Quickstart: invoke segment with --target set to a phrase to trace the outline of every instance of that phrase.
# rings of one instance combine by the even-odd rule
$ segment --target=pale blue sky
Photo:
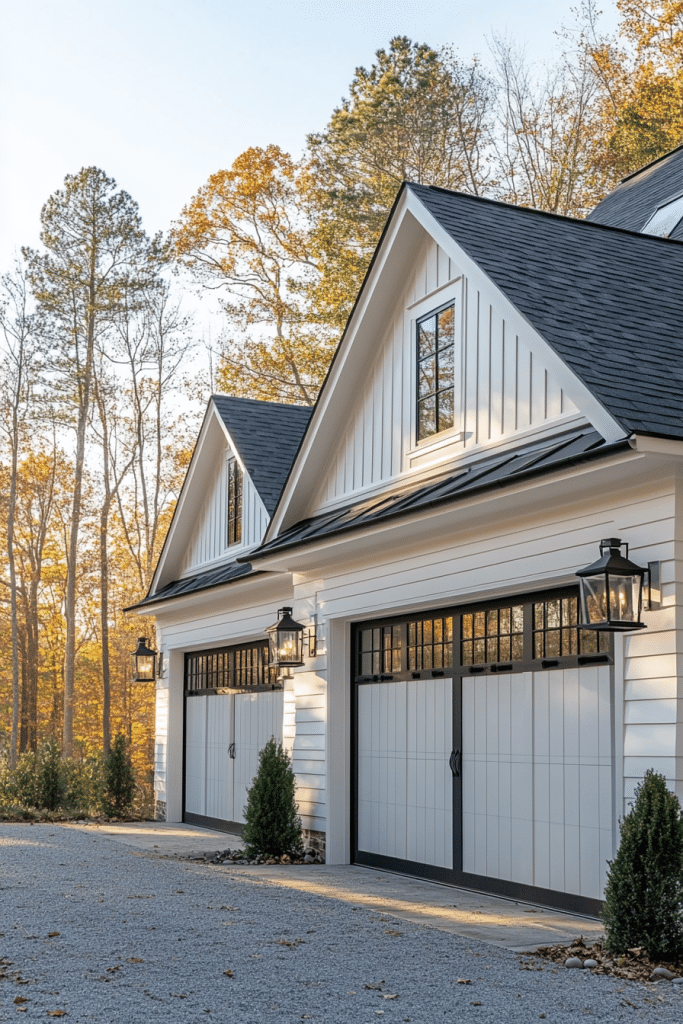
[[[513,34],[535,59],[549,55],[555,42],[553,32],[570,19],[578,0],[420,0],[109,0],[0,0],[0,270],[7,269],[13,250],[23,244],[38,244],[40,207],[67,175],[91,164],[101,167],[139,202],[147,231],[165,229],[210,173],[228,165],[248,146],[275,143],[298,155],[308,132],[322,129],[347,88],[356,66],[371,64],[375,50],[400,33],[431,45],[454,44],[464,60],[476,53],[487,59],[486,37],[493,32]],[[605,0],[605,28],[615,26],[614,0]]]

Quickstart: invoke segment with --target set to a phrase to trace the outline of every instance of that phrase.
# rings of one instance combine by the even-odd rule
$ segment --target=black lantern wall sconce
[[[650,562],[646,569],[630,560],[628,545],[617,538],[607,538],[600,541],[600,558],[575,574],[579,577],[581,614],[580,628],[611,632],[630,631],[647,627],[641,620],[642,610],[657,610],[660,606],[660,562]]]
[[[292,607],[284,607],[278,611],[278,622],[266,630],[269,638],[269,664],[279,670],[303,666],[305,654],[314,658],[316,651],[316,624],[306,627],[292,619]]]
[[[140,637],[138,640],[138,645],[135,651],[131,653],[134,682],[143,682],[154,681],[155,677],[155,668],[157,652],[148,646],[146,637]]]

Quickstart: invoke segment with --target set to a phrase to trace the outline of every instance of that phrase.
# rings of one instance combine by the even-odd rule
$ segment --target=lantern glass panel
[[[580,590],[582,610],[582,622],[593,625],[607,621],[607,593],[606,576],[602,574],[596,577],[580,577]]]
[[[271,645],[271,662],[280,665],[298,664],[302,661],[301,652],[301,633],[297,630],[277,629],[270,639]]]
[[[137,667],[137,678],[140,680],[152,680],[154,677],[154,656],[148,655],[139,655],[136,657]]]
[[[609,573],[609,613],[611,621],[635,622],[639,619],[640,597],[640,591],[642,584],[642,577],[626,576]]]

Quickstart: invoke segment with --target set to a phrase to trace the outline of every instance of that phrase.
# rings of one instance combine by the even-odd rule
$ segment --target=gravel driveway
[[[683,1020],[683,994],[667,983],[645,986],[560,968],[497,947],[412,924],[320,896],[279,887],[220,868],[159,858],[82,831],[50,825],[0,825],[0,1005],[0,1020],[67,1017],[73,1022],[194,1024],[207,1018],[234,1024],[311,1021],[338,1024],[469,1022],[530,1022],[541,1019],[558,1024],[576,1024],[577,1019],[669,1023]]]

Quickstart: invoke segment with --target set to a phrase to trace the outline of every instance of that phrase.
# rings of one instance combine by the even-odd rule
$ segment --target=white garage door
[[[244,822],[243,810],[247,801],[247,792],[257,771],[259,754],[272,735],[280,743],[282,738],[283,704],[282,690],[234,694],[194,695],[186,697],[185,804],[185,819],[199,824],[202,819],[219,827]]]
[[[462,678],[462,799],[464,872],[594,899],[603,899],[608,860],[613,856],[613,819],[610,667],[605,665]]]
[[[357,725],[357,847],[365,853],[443,868],[453,868],[453,785],[449,759],[452,749],[452,679],[440,679],[369,683],[358,686]]]

